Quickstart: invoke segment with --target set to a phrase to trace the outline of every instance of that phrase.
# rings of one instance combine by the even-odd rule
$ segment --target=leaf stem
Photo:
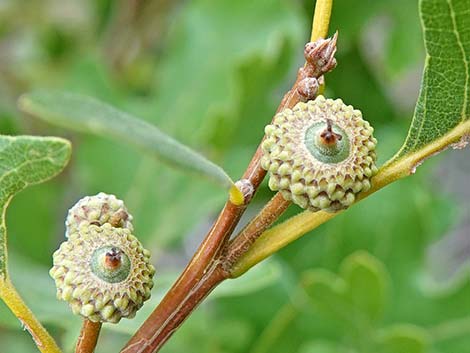
[[[0,277],[0,297],[20,321],[24,327],[31,335],[36,345],[41,352],[46,353],[62,353],[55,341],[37,319],[25,303],[9,279]]]
[[[310,41],[313,42],[321,38],[326,38],[328,31],[331,14],[332,10],[333,0],[317,0],[314,13],[311,37]]]
[[[101,322],[93,322],[87,319],[84,319],[80,334],[76,344],[75,353],[93,353],[97,344],[98,338],[101,330],[102,324]]]

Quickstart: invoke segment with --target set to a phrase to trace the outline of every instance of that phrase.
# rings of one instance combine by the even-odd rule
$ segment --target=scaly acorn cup
[[[122,317],[133,318],[137,311],[150,296],[153,283],[154,268],[150,263],[150,252],[144,248],[128,228],[117,228],[106,222],[101,226],[92,224],[69,233],[69,239],[61,244],[60,248],[53,254],[53,266],[49,273],[55,281],[58,299],[67,301],[71,307],[74,314],[78,314],[94,322],[103,322],[118,323]]]
[[[87,196],[81,199],[70,209],[65,223],[66,227],[66,232],[65,236],[68,237],[70,233],[76,232],[79,229],[88,227],[89,224],[102,225],[106,223],[109,223],[115,227],[129,229],[132,233],[133,229],[132,221],[133,217],[128,211],[123,201],[118,199],[113,195],[109,195],[102,192],[93,196]]]
[[[277,114],[272,123],[265,128],[266,137],[262,144],[263,155],[260,165],[270,173],[269,186],[273,191],[280,191],[286,200],[291,200],[301,207],[314,211],[324,210],[334,212],[347,208],[354,202],[357,194],[369,190],[371,177],[377,173],[375,148],[377,141],[372,135],[373,129],[367,121],[363,120],[361,112],[349,105],[345,105],[340,99],[333,100],[318,96],[315,100],[297,104],[292,110],[287,109]]]

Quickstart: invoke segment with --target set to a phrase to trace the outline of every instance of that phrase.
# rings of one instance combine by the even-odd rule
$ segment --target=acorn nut
[[[113,227],[126,228],[133,232],[133,227],[132,223],[133,217],[128,211],[122,200],[117,199],[114,195],[111,195],[101,192],[93,196],[87,196],[79,200],[69,211],[66,220],[66,238],[71,233],[75,232],[83,227],[88,227],[89,223],[100,226],[106,223],[111,223]]]
[[[339,99],[333,100],[318,96],[315,100],[299,103],[292,109],[286,109],[275,116],[272,123],[265,128],[266,137],[262,144],[263,155],[260,165],[270,173],[269,186],[273,191],[280,191],[285,199],[291,200],[301,207],[314,211],[324,210],[330,212],[336,212],[350,206],[355,200],[357,194],[371,188],[370,178],[377,173],[375,148],[377,141],[372,135],[373,129],[367,121],[363,120],[361,112],[345,104]]]
[[[101,226],[92,224],[69,233],[69,239],[63,243],[53,256],[53,266],[49,273],[55,281],[57,289],[57,297],[68,302],[74,312],[94,322],[105,322],[118,323],[122,317],[132,318],[137,311],[150,296],[153,283],[154,268],[150,263],[150,252],[145,250],[129,229],[113,227],[109,222]]]

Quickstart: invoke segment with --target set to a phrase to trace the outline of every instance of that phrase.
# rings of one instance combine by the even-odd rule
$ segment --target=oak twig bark
[[[78,353],[93,353],[95,349],[98,340],[99,334],[101,330],[102,324],[101,322],[93,322],[84,318],[81,331],[76,345],[75,352]]]

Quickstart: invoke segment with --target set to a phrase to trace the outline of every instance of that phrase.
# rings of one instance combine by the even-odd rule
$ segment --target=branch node
[[[304,102],[315,99],[317,97],[319,89],[319,83],[317,78],[313,77],[306,77],[300,81],[297,87],[297,91]]]
[[[309,77],[318,77],[335,68],[337,63],[334,56],[337,49],[337,44],[338,32],[336,32],[333,37],[325,39],[319,39],[314,42],[310,42],[305,45],[304,54],[307,63],[305,69]]]
[[[241,179],[236,182],[235,181],[235,186],[241,193],[243,197],[243,198],[242,202],[236,201],[232,199],[232,195],[231,194],[230,200],[233,204],[241,206],[242,205],[247,205],[251,200],[254,195],[255,191],[254,187],[252,183],[249,179]]]

